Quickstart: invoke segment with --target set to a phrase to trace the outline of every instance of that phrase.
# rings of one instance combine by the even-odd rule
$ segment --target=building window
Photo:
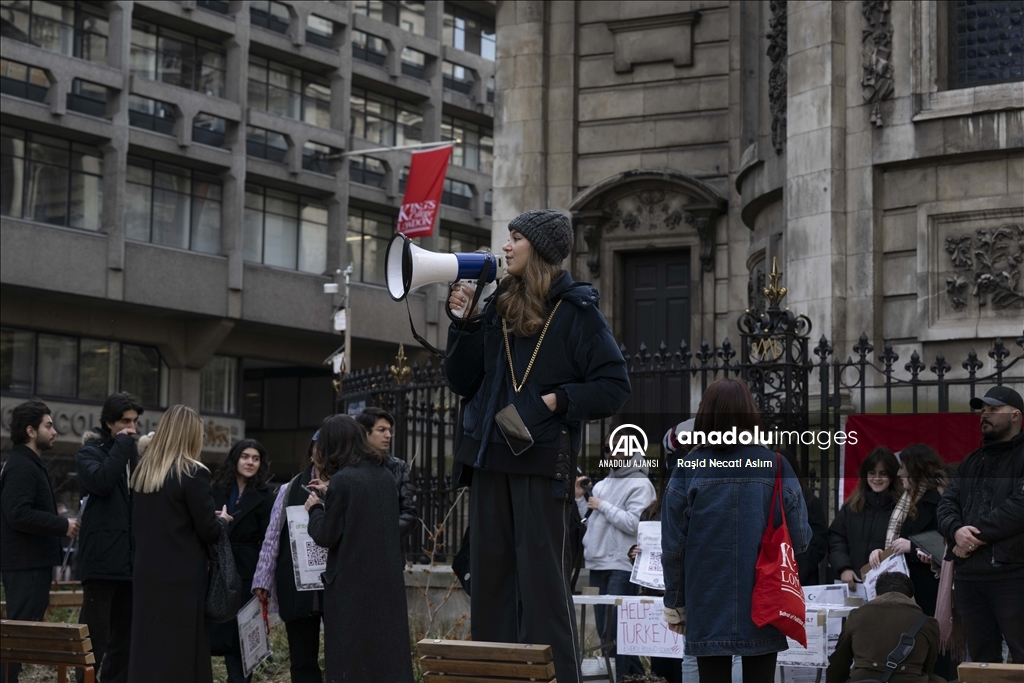
[[[152,24],[134,20],[132,26],[131,63],[132,74],[145,79],[159,81],[217,97],[224,97],[225,71],[226,58],[223,48],[218,44]]]
[[[200,372],[200,411],[205,414],[216,414],[235,415],[238,411],[239,359],[225,356],[213,356]]]
[[[419,143],[422,139],[422,111],[414,105],[354,87],[351,94],[351,117],[352,135],[383,145],[394,146]]]
[[[313,142],[305,142],[303,149],[303,156],[302,165],[304,170],[324,174],[332,174],[332,161],[331,157],[338,154],[338,150],[325,145]]]
[[[225,143],[227,122],[225,119],[203,112],[199,112],[195,117],[193,121],[193,127],[192,138],[194,142],[218,148],[222,148]]]
[[[326,128],[330,128],[330,87],[325,78],[275,62],[253,56],[249,58],[248,75],[248,105],[279,116],[300,120],[313,125]]]
[[[461,142],[453,147],[451,163],[460,166],[488,174],[492,173],[493,159],[493,136],[491,128],[450,116],[442,116],[441,140],[461,140]]]
[[[100,231],[103,187],[102,179],[103,157],[98,148],[8,127],[2,127],[0,175],[4,179],[0,186],[2,215],[56,225]]]
[[[203,9],[227,15],[231,13],[228,0],[198,0],[197,6]]]
[[[495,27],[493,18],[488,18],[484,16],[450,3],[445,3],[444,16],[443,44],[481,56],[491,61],[495,60]]]
[[[1020,0],[955,0],[949,2],[950,16],[950,87],[957,88],[1024,80],[1024,3]]]
[[[3,23],[3,37],[29,43],[45,50],[100,63],[106,63],[108,27],[106,12],[100,7],[86,2],[49,2],[41,0],[6,0],[0,4],[0,19]]]
[[[67,97],[67,108],[73,111],[97,117],[105,117],[106,113],[107,91],[106,87],[101,85],[80,79],[74,79]]]
[[[326,269],[327,233],[327,205],[310,198],[253,185],[247,185],[245,198],[244,237],[244,257],[247,261],[318,274],[323,273]]]
[[[332,21],[315,15],[309,15],[307,20],[306,35],[306,42],[315,45],[329,49],[333,49],[334,24]]]
[[[2,327],[0,331],[0,393],[101,402],[115,392],[126,391],[136,395],[146,407],[165,405],[168,369],[156,348],[107,340],[43,333]]]
[[[471,185],[450,179],[444,181],[442,196],[442,204],[446,204],[458,208],[468,210],[470,209],[473,195]]]
[[[471,252],[486,248],[489,252],[491,243],[490,235],[486,233],[455,229],[449,227],[441,226],[439,233],[438,249],[440,253]]]
[[[352,40],[353,58],[379,66],[384,66],[388,51],[385,41],[379,37],[371,35],[361,31],[352,30]]]
[[[275,132],[250,126],[246,126],[246,152],[248,156],[260,158],[279,163],[285,162],[289,144],[284,136]]]
[[[129,95],[129,122],[131,126],[173,136],[173,130],[177,116],[176,111],[172,104],[134,95]]]
[[[471,94],[475,80],[471,71],[464,67],[445,60],[442,65],[443,88],[462,93],[467,95]]]
[[[360,282],[385,285],[385,259],[388,243],[395,231],[395,217],[361,209],[350,208],[348,216],[347,245],[349,258],[353,264],[354,274]]]
[[[485,215],[492,216],[493,190],[489,190],[485,193],[484,202],[484,211]]]
[[[130,156],[128,160],[126,194],[127,204],[125,220],[126,238],[207,253],[218,254],[221,250],[221,183],[216,177],[181,167]]]
[[[420,35],[425,35],[425,3],[421,1],[398,0],[357,0],[353,4],[353,13],[362,14],[371,18],[393,25],[400,26],[403,30]]]
[[[0,59],[0,90],[3,94],[44,103],[50,84],[44,71],[18,62]]]
[[[290,15],[287,6],[282,3],[271,0],[254,0],[249,3],[250,11],[250,20],[253,25],[283,34],[287,33],[290,22]]]
[[[351,182],[357,183],[379,188],[383,188],[386,174],[386,168],[382,161],[371,157],[361,156],[355,156],[350,158],[349,167],[349,178]]]
[[[426,56],[424,53],[408,48],[404,48],[401,54],[401,66],[403,74],[422,80],[425,79],[425,72]]]

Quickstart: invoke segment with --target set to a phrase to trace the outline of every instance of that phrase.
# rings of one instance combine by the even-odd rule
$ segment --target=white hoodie
[[[647,477],[648,468],[636,462],[640,459],[637,455],[625,466],[612,470],[610,476],[595,484],[592,495],[601,500],[601,504],[591,515],[586,523],[587,530],[583,537],[584,553],[587,568],[591,570],[613,570],[632,571],[632,564],[628,557],[628,551],[636,542],[641,513],[656,500],[656,490]],[[586,499],[581,497],[576,499],[581,518],[588,511]]]

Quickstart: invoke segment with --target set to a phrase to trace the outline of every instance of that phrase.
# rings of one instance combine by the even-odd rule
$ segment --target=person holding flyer
[[[292,683],[322,683],[322,673],[319,665],[320,637],[324,600],[322,586],[317,589],[300,591],[296,584],[295,567],[286,509],[297,507],[300,511],[308,495],[306,489],[311,481],[318,481],[321,472],[312,461],[312,454],[319,435],[318,430],[312,437],[307,452],[310,463],[286,485],[281,487],[274,502],[268,527],[265,534],[253,579],[251,592],[265,604],[268,614],[277,614],[285,624],[289,649],[290,675]]]
[[[248,597],[266,531],[269,524],[275,493],[265,484],[270,475],[270,463],[263,445],[255,439],[242,439],[232,446],[214,485],[214,500],[220,516],[228,522],[228,533],[237,570],[242,583],[242,595]],[[229,683],[247,683],[252,677],[244,675],[237,622],[233,619],[224,623],[210,625],[211,655],[223,655]]]
[[[318,480],[310,484],[311,493],[305,504],[309,517],[308,533],[316,544],[329,550],[324,574],[324,608],[325,678],[327,683],[362,682],[412,683],[414,679],[409,652],[409,626],[398,522],[399,509],[396,482],[385,466],[383,454],[369,446],[363,427],[348,415],[334,415],[323,421],[313,460],[329,480],[329,486]]]

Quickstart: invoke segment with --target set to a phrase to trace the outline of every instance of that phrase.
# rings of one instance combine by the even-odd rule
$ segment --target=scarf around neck
[[[902,526],[909,511],[912,501],[920,499],[926,491],[926,486],[920,483],[913,494],[908,490],[905,490],[896,504],[891,515],[886,533],[885,548],[888,549],[892,547],[895,541],[899,537]]]

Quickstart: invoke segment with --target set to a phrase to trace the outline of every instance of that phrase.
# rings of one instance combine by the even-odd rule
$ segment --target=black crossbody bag
[[[867,679],[858,683],[887,683],[897,669],[913,650],[916,643],[916,636],[929,617],[923,612],[915,622],[909,632],[901,634],[898,645],[887,657],[886,670],[880,679]]]

